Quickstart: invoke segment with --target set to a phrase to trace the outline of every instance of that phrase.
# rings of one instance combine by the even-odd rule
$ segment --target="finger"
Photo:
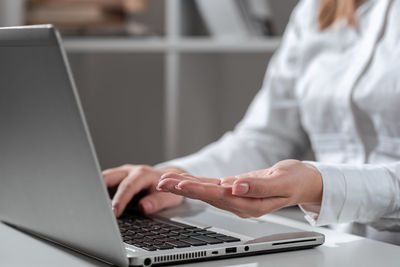
[[[173,173],[166,173],[161,176],[160,181],[170,178],[181,180],[190,180],[203,182],[205,183],[220,184],[221,180],[217,178],[211,178],[194,176],[186,173],[181,174]]]
[[[133,171],[120,183],[112,201],[112,206],[115,214],[118,218],[125,209],[127,204],[128,204],[132,197],[142,190],[149,188],[152,184],[152,180],[147,178],[151,174],[142,173],[137,171]]]
[[[262,177],[258,178],[252,177],[247,178],[240,178],[235,181],[232,186],[232,194],[238,196],[258,198],[281,197],[288,197],[286,188],[287,189],[288,185],[287,185],[285,180],[278,177]]]
[[[235,176],[237,178],[249,178],[254,177],[252,178],[262,177],[266,177],[274,173],[272,168],[267,168],[269,169],[263,169],[252,171],[247,173],[243,173]]]
[[[187,197],[204,201],[216,207],[233,212],[237,214],[242,213],[242,211],[246,211],[249,210],[249,207],[254,207],[254,199],[249,199],[232,196],[231,192],[231,188],[224,187],[209,183],[200,183],[192,181],[181,181],[175,188],[171,188],[171,192],[180,195]]]
[[[234,182],[238,179],[236,176],[228,176],[230,177],[225,177],[221,178],[221,185],[224,186],[232,186]]]
[[[183,181],[178,184],[177,189],[181,187],[180,191],[184,191],[186,197],[189,197],[204,201],[218,208],[230,211],[242,217],[259,217],[266,214],[283,207],[287,206],[290,200],[286,197],[254,198],[239,197],[232,195],[230,191],[225,188],[211,184],[203,184],[199,185],[198,183],[190,181]]]
[[[204,183],[193,181],[185,180],[187,181],[181,181],[173,188],[169,187],[170,191],[174,193],[182,193],[187,195],[190,194],[189,198],[190,197],[203,200],[214,200],[222,198],[226,193],[226,192],[231,193],[230,188],[223,187],[210,183]]]
[[[241,178],[263,177],[267,177],[267,176],[272,174],[272,172],[270,168],[268,169],[263,169],[250,172],[241,174],[238,175],[225,177],[221,178],[221,185],[225,184],[228,185],[233,185],[233,183],[237,180]]]
[[[185,177],[191,178],[195,178],[194,179],[204,183],[210,183],[218,185],[221,184],[221,179],[219,178],[212,178],[208,177],[194,176],[190,174],[186,173],[181,174]]]
[[[175,188],[171,188],[171,192],[183,196],[204,201],[218,208],[230,211],[242,217],[258,217],[284,206],[287,204],[287,198],[279,197],[275,197],[262,199],[256,198],[247,198],[234,196],[229,189],[217,185],[197,182],[186,180],[188,181],[181,181]]]
[[[146,196],[142,198],[139,202],[139,206],[143,212],[147,214],[154,213],[163,209],[176,206],[182,202],[183,198],[184,197],[180,196],[174,195],[170,193],[156,192],[158,193],[153,193]]]
[[[176,187],[182,180],[178,179],[168,178],[165,179],[160,181],[159,182],[156,187],[157,190],[159,191],[168,192],[172,192],[170,191]]]
[[[117,169],[109,169],[102,172],[104,179],[104,181],[107,187],[113,187],[117,185],[127,176],[129,172],[127,170]]]

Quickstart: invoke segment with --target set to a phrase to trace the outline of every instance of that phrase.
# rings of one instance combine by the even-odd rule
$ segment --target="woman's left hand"
[[[320,205],[322,197],[322,180],[320,172],[314,166],[295,160],[284,160],[267,169],[259,170],[231,177],[217,178],[211,178],[197,177],[187,174],[166,173],[161,178],[157,187],[159,191],[171,192],[175,194],[195,199],[199,199],[219,208],[230,211],[243,218],[258,217],[280,208],[297,204],[309,204]]]

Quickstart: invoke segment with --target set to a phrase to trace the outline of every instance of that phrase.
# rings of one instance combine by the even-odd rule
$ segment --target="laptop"
[[[0,165],[1,174],[0,185],[0,221],[28,233],[56,243],[108,263],[120,266],[144,266],[172,264],[194,261],[209,260],[315,247],[324,243],[324,235],[314,232],[306,232],[293,228],[256,219],[244,219],[196,201],[188,201],[180,206],[151,216],[145,216],[134,210],[116,219],[112,212],[109,194],[102,177],[100,168],[65,52],[58,31],[50,25],[0,28]]]

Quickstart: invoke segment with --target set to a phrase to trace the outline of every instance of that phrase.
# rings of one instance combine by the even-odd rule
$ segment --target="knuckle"
[[[169,178],[169,177],[174,175],[176,173],[171,172],[167,172],[163,174],[163,176]]]
[[[113,202],[113,207],[115,207],[118,211],[120,209],[121,205],[121,204],[120,200],[115,199]]]
[[[128,181],[128,182],[121,183],[121,190],[124,192],[130,191],[132,189],[133,185],[132,183]]]
[[[124,164],[119,167],[126,169],[131,168],[134,166],[131,164]]]
[[[140,174],[142,174],[150,170],[150,167],[146,165],[140,165],[136,167],[136,171]]]

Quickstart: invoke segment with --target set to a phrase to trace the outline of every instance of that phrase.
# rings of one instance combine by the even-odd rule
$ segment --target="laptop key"
[[[132,240],[128,240],[124,242],[131,245],[133,245],[136,243]]]
[[[186,230],[199,229],[197,227],[193,226],[185,226],[184,229]]]
[[[178,248],[190,247],[191,245],[187,243],[176,240],[172,241],[170,241],[165,244],[171,245]]]
[[[203,241],[209,244],[218,244],[223,243],[223,241],[215,238],[204,236],[197,236],[192,238]]]
[[[185,235],[192,237],[198,236],[202,235],[196,232],[190,232],[192,233],[181,234],[185,236],[187,236]]]
[[[171,245],[165,244],[161,244],[163,245],[154,245],[155,248],[162,250],[168,249],[172,249],[175,248]]]
[[[142,238],[145,236],[143,234],[137,233],[131,237],[136,238]]]
[[[142,238],[140,239],[134,239],[133,241],[137,243],[140,243],[148,241],[150,239]]]
[[[167,234],[167,235],[171,237],[174,236],[179,236],[180,234],[179,233],[171,232]]]
[[[175,239],[171,238],[162,238],[164,239],[159,239],[156,241],[164,242],[168,242],[177,241]]]
[[[194,232],[199,232],[204,231],[204,229],[196,228],[192,229],[188,229],[189,231]]]
[[[203,235],[213,234],[216,233],[211,231],[205,230],[203,230],[201,231],[196,232]]]
[[[187,243],[193,246],[199,246],[206,245],[207,243],[203,241],[197,239],[191,238],[183,238],[185,239],[180,239],[179,241]]]
[[[182,229],[174,226],[173,226],[168,226],[166,227],[162,227],[171,231],[181,230],[179,229]]]
[[[215,233],[213,234],[208,234],[205,236],[211,237],[215,237],[213,238],[217,237],[221,237],[226,235]]]
[[[146,236],[144,237],[150,239],[154,240],[158,240],[164,238],[158,235],[154,235],[152,236]]]
[[[216,238],[225,242],[236,242],[241,241],[240,239],[229,236],[219,236],[221,237],[216,237]]]
[[[145,232],[147,233],[142,233],[146,236],[153,236],[157,235],[157,233],[151,232]]]

